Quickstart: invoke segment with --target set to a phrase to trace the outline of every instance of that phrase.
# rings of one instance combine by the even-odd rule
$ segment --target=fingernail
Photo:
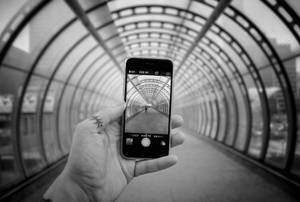
[[[170,155],[174,161],[175,162],[179,161],[178,160],[178,157],[175,155]]]

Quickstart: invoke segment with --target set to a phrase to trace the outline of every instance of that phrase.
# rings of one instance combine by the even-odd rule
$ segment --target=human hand
[[[74,134],[70,154],[65,168],[60,177],[62,183],[67,182],[73,189],[78,190],[77,194],[85,195],[79,200],[94,201],[111,201],[115,200],[130,181],[135,177],[140,175],[165,169],[173,165],[177,162],[177,156],[171,155],[155,159],[138,161],[125,159],[120,156],[120,125],[118,121],[124,110],[125,104],[117,107],[110,107],[102,110],[94,115],[90,118],[85,120],[77,125]],[[183,123],[181,116],[175,115],[172,119],[171,142],[172,147],[182,144],[184,140],[183,134],[181,132],[173,129],[180,127]],[[50,190],[50,197],[55,192]],[[49,198],[49,194],[46,193],[44,197]]]

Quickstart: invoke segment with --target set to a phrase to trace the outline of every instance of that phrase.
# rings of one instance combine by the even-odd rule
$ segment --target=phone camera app
[[[169,76],[156,75],[160,73],[159,71],[156,71],[151,73],[153,75],[130,74],[128,75],[127,86],[127,104],[125,116],[125,133],[152,134],[156,134],[167,135],[168,133],[169,114],[170,86],[171,81]]]

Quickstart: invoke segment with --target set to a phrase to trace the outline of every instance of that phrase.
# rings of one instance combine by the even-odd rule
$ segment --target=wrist
[[[89,201],[88,197],[85,192],[78,183],[71,178],[65,170],[57,177],[57,178],[49,188],[46,193],[45,193],[43,198],[47,200],[47,199],[51,199],[52,202],[70,201],[79,202],[87,202]]]

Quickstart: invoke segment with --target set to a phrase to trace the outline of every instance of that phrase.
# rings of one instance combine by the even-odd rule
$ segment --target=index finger
[[[121,117],[125,108],[125,104],[123,102],[123,104],[116,106],[112,107],[108,107],[103,109],[96,113],[91,117],[94,117],[100,119],[103,121],[103,127],[104,127],[109,123],[113,121],[119,119],[117,118]]]
[[[173,115],[171,119],[172,125],[172,129],[177,128],[183,126],[184,122],[184,121],[182,117],[182,116],[176,114],[174,115]]]

